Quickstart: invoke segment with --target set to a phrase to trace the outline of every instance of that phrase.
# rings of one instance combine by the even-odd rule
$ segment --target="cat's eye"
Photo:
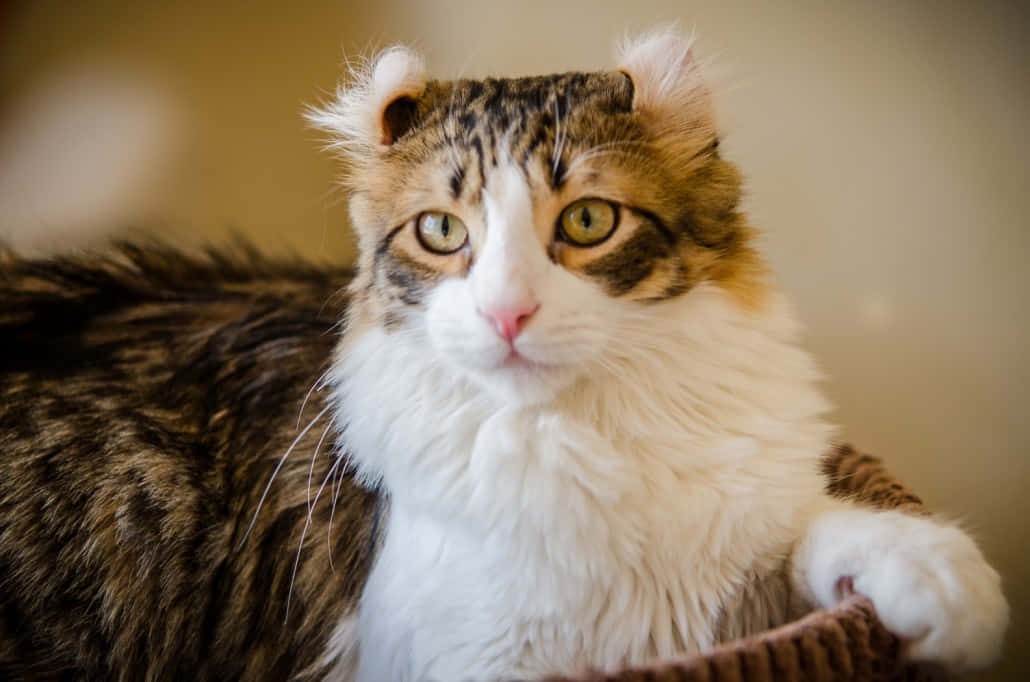
[[[463,222],[452,214],[435,211],[421,213],[417,219],[416,230],[418,238],[423,247],[432,252],[440,254],[448,254],[456,252],[464,246],[467,240],[468,232]]]
[[[616,207],[613,203],[600,199],[592,198],[578,200],[564,209],[560,217],[559,226],[561,235],[566,241],[579,246],[592,246],[598,244],[611,235],[617,224],[618,212]]]

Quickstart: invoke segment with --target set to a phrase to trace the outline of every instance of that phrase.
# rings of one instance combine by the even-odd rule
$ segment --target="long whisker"
[[[273,482],[279,472],[292,452],[300,441],[318,420],[330,410],[332,406],[327,406],[320,412],[319,412],[297,436],[286,451],[282,456],[270,477],[268,482],[262,494],[250,523],[246,531],[237,548],[238,549],[244,545],[256,522],[257,517],[266,499]]]
[[[331,370],[331,368],[325,370],[313,383],[307,392],[300,407],[296,424],[294,429],[299,429],[304,410],[311,395],[314,391],[322,389],[328,374]]]
[[[452,87],[450,95],[446,120],[449,125],[445,137],[445,145],[449,154],[453,173],[459,173],[462,169],[462,164],[455,146],[455,140],[457,136],[455,119],[453,115],[454,102],[456,89]]]
[[[285,610],[284,623],[288,622],[288,617],[291,601],[293,588],[303,548],[303,543],[312,521],[312,509],[309,510],[300,538],[298,549],[292,569]],[[314,504],[316,504],[327,482],[339,465],[341,460],[337,459],[327,473],[315,496]]]
[[[559,96],[556,92],[554,101],[555,117],[555,142],[552,154],[552,175],[556,175],[565,140],[565,132],[561,126],[561,109],[559,100]]]
[[[323,431],[317,443],[312,456],[308,474],[306,495],[307,493],[307,506],[310,515],[312,505],[310,493],[313,471],[317,458],[319,452],[329,430],[333,424],[333,420],[330,419]]]
[[[570,173],[576,168],[587,161],[595,158],[611,154],[617,154],[630,155],[626,151],[616,148],[628,146],[640,146],[642,143],[634,141],[614,141],[598,145],[587,150],[575,157],[569,165],[566,173]]]
[[[637,140],[613,140],[606,142],[600,143],[592,147],[586,149],[581,152],[581,155],[589,154],[596,151],[617,147],[638,146],[644,146],[645,143]]]
[[[341,468],[337,471],[332,494],[332,501],[330,515],[327,530],[327,541],[330,570],[335,574],[335,569],[332,556],[332,544],[331,539],[332,525],[340,492],[341,492],[345,476],[345,468]]]

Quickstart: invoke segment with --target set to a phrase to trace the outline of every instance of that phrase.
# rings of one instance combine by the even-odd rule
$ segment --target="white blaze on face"
[[[513,164],[494,170],[488,178],[483,194],[486,224],[485,241],[476,256],[469,278],[477,311],[492,325],[490,316],[505,311],[520,311],[524,313],[535,311],[540,301],[538,288],[550,264],[536,235],[531,190],[524,177]]]
[[[475,244],[474,262],[466,278],[450,277],[436,286],[429,296],[426,323],[430,342],[440,357],[472,379],[508,401],[543,400],[571,381],[580,369],[584,346],[594,346],[598,320],[586,319],[605,297],[602,292],[551,263],[539,234],[531,186],[516,166],[506,164],[488,174],[483,196],[484,220],[483,242]],[[504,335],[500,319],[521,312],[528,315],[519,331],[508,340]]]

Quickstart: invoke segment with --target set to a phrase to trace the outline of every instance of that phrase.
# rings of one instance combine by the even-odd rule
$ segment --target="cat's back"
[[[0,254],[0,676],[26,679],[80,677],[173,679],[187,673],[202,678],[284,678],[316,663],[332,625],[356,601],[371,552],[376,499],[353,484],[326,447],[315,453],[330,418],[317,384],[328,363],[344,311],[349,271],[294,263],[274,263],[247,251],[187,257],[169,249],[124,246],[100,256],[36,261]],[[291,444],[295,450],[277,474],[248,537],[244,538],[269,479]],[[308,477],[313,497],[322,481],[332,482],[309,516]],[[305,524],[309,527],[295,577],[292,564]]]

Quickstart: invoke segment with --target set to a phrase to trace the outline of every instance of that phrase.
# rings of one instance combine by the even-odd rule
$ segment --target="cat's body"
[[[361,253],[346,310],[311,309],[312,288],[296,314],[308,323],[263,337],[260,314],[246,325],[233,315],[294,305],[288,294],[212,283],[220,294],[192,312],[198,319],[147,317],[177,296],[173,285],[114,318],[86,305],[82,317],[38,322],[50,286],[58,298],[67,283],[16,279],[0,296],[28,300],[0,325],[24,349],[53,342],[58,352],[99,335],[120,349],[113,366],[142,359],[183,369],[146,374],[124,403],[105,398],[96,352],[50,367],[36,354],[27,368],[8,362],[21,387],[14,405],[30,404],[63,372],[90,377],[87,405],[62,403],[52,426],[68,430],[79,413],[117,417],[127,409],[173,421],[180,406],[193,441],[168,443],[179,462],[200,456],[217,513],[202,525],[222,577],[195,585],[196,592],[230,600],[196,609],[227,639],[238,617],[244,632],[275,626],[309,505],[314,511],[301,560],[284,638],[305,637],[303,665],[279,665],[358,682],[525,678],[644,663],[685,653],[783,622],[802,609],[835,603],[849,586],[871,598],[886,626],[907,640],[910,655],[960,668],[983,666],[996,655],[1008,615],[997,577],[967,535],[936,520],[860,510],[827,495],[818,464],[833,436],[813,364],[798,344],[794,315],[767,278],[740,205],[740,176],[720,155],[710,103],[685,41],[661,32],[627,49],[620,72],[446,82],[428,80],[417,57],[404,49],[389,50],[313,120],[332,133],[350,168],[346,181]],[[136,542],[184,551],[165,536],[118,535],[119,508],[101,485],[66,509],[109,510],[77,550],[93,562],[94,538],[114,533],[105,552],[142,572],[115,585],[127,598],[160,580]],[[51,489],[48,475],[18,471],[18,486],[0,490],[0,533],[19,520],[15,546],[28,556],[33,532],[53,533],[30,491]],[[288,459],[257,509],[279,455],[290,452],[303,391],[319,382],[310,410],[331,418],[332,456],[318,456],[318,425],[299,436],[315,452],[309,469]],[[340,597],[328,563],[328,498],[342,490],[346,568]],[[46,579],[21,577],[11,622],[23,622],[57,608]],[[149,466],[149,455],[124,446],[113,462],[102,455],[127,430],[114,427],[99,449],[99,477]],[[16,468],[35,461],[43,431],[21,434],[8,423]],[[136,621],[123,634],[133,655],[146,657],[155,635]],[[312,328],[343,317],[346,327],[328,365],[330,340],[311,341]],[[158,353],[132,333],[156,323],[176,349]],[[211,648],[178,660],[155,658],[144,670],[157,675],[202,659]],[[245,396],[257,388],[266,425],[248,421]],[[33,576],[60,564],[56,549],[32,558]],[[239,616],[263,587],[272,591],[259,615]],[[217,656],[231,660],[249,635],[237,633]],[[103,595],[102,566],[84,582]],[[367,492],[336,475],[352,467]],[[254,578],[272,555],[275,580]],[[252,674],[258,663],[248,662],[223,674]],[[97,618],[113,608],[102,603],[82,612]],[[47,266],[14,263],[15,274]]]
[[[273,263],[247,256],[191,259],[157,248],[123,250],[108,257],[43,263],[0,257],[0,561],[0,680],[288,679],[309,668],[317,680],[321,656],[336,621],[354,607],[372,556],[377,497],[345,479],[316,505],[286,612],[294,559],[307,517],[307,479],[311,465],[316,489],[331,467],[328,438],[314,461],[311,457],[329,421],[327,412],[304,433],[276,477],[246,542],[242,540],[264,489],[285,450],[324,408],[324,392],[313,391],[301,416],[305,396],[327,366],[346,299],[339,291],[351,279],[348,271]],[[333,499],[333,572],[329,567],[328,523]]]

